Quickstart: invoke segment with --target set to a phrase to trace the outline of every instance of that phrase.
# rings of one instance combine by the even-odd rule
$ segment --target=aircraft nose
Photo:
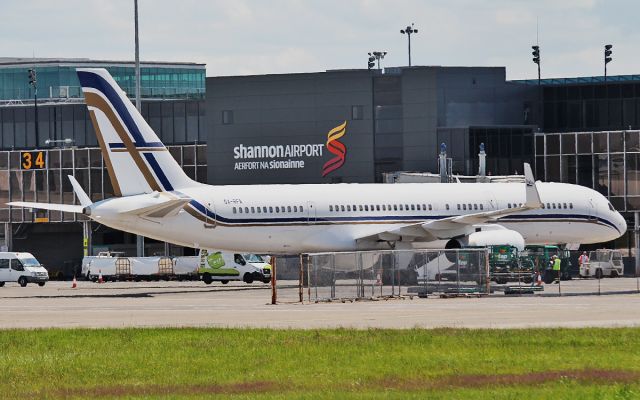
[[[624,234],[627,230],[627,224],[625,218],[618,212],[616,212],[616,218],[619,231],[620,229],[621,234]]]

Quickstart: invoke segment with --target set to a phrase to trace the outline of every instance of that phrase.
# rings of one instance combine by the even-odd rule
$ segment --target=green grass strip
[[[356,330],[338,329],[316,330],[208,329],[77,329],[9,330],[0,331],[0,392],[3,398],[88,398],[105,397],[148,398],[194,398],[218,395],[236,398],[423,398],[428,391],[430,398],[571,398],[640,398],[640,329],[549,329],[493,330],[442,329],[432,330]]]

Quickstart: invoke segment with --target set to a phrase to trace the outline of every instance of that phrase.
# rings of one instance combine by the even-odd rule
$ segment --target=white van
[[[6,282],[18,282],[23,288],[29,283],[38,283],[39,286],[44,286],[49,279],[48,272],[35,258],[32,254],[23,252],[0,252],[0,287],[4,286]]]
[[[214,281],[219,281],[225,285],[230,281],[243,281],[246,283],[252,283],[257,280],[268,284],[271,280],[271,265],[267,263],[258,255],[209,251],[204,249],[200,251],[200,262],[199,273],[204,283],[210,284]]]

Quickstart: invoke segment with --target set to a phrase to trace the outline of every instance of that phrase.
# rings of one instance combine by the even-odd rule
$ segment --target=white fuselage
[[[306,252],[388,249],[390,244],[383,242],[362,242],[355,239],[408,225],[454,216],[508,208],[525,202],[525,185],[521,183],[459,184],[371,184],[216,186],[200,185],[178,191],[194,200],[173,217],[147,218],[129,215],[124,211],[152,204],[159,197],[158,193],[110,199],[91,205],[91,218],[110,227],[189,247],[276,254],[294,254]],[[616,239],[626,231],[625,219],[612,208],[606,198],[591,189],[575,185],[537,182],[537,186],[544,208],[506,216],[495,222],[509,229],[519,232],[528,244],[565,244],[596,243]],[[413,248],[441,247],[447,241],[411,242]]]

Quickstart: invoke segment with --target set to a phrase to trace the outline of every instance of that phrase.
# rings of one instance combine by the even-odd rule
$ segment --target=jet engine
[[[482,247],[498,245],[509,245],[515,247],[520,251],[524,250],[525,245],[525,241],[522,235],[516,231],[508,229],[500,225],[494,224],[490,225],[478,225],[473,227],[477,230],[463,237],[450,239],[446,245],[446,249],[455,249],[465,247]]]

